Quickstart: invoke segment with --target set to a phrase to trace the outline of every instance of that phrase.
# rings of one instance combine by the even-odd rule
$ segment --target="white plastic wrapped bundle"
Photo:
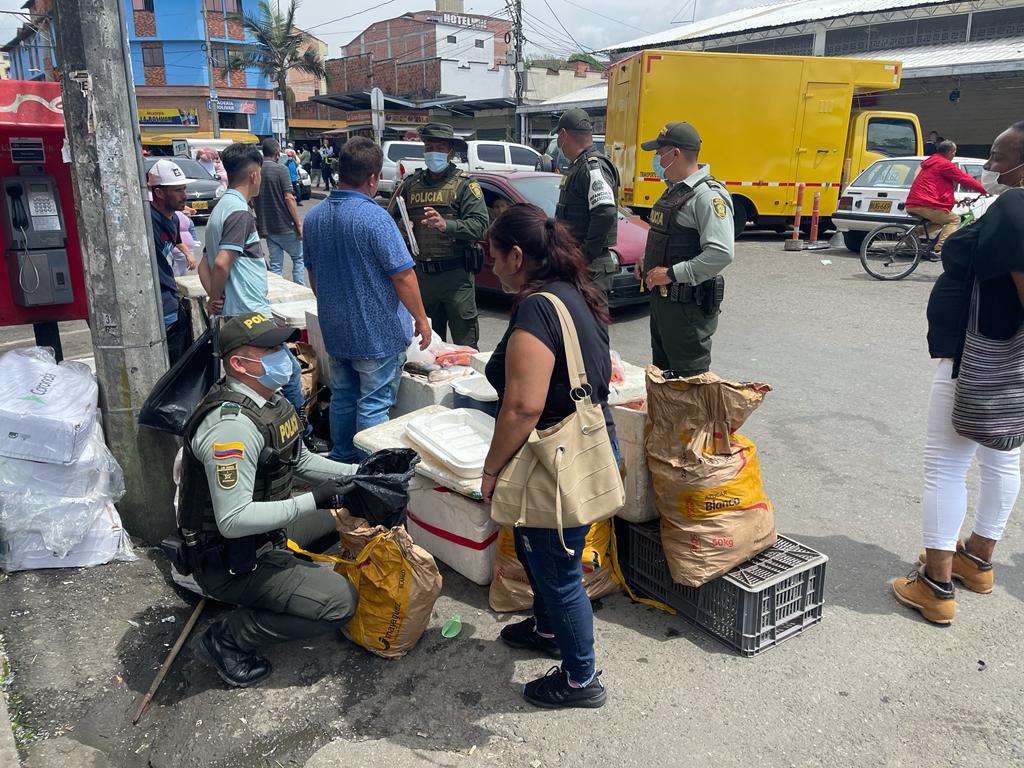
[[[129,537],[123,528],[117,510],[111,502],[100,509],[82,539],[69,551],[62,553],[48,548],[40,534],[31,532],[3,538],[0,542],[0,567],[8,571],[70,567],[86,567],[98,565],[114,560],[131,561],[136,559]]]
[[[97,414],[98,387],[94,376],[86,364],[71,362],[57,364],[50,348],[31,347],[9,351],[0,357],[0,456],[54,464],[70,464],[79,457],[89,440]]]

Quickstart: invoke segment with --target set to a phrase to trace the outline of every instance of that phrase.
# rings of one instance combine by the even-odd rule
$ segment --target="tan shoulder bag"
[[[587,381],[581,348],[574,323],[565,305],[556,295],[539,293],[553,304],[559,316],[575,412],[553,427],[533,431],[525,443],[499,474],[492,498],[491,517],[497,524],[557,529],[563,547],[569,555],[575,554],[564,542],[563,529],[589,524],[610,517],[623,506],[625,499],[623,486],[601,405],[592,402],[593,389]]]

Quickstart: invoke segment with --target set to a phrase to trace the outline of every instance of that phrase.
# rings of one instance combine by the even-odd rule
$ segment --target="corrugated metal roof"
[[[903,79],[938,76],[945,74],[965,74],[1024,69],[1024,37],[1006,39],[878,51],[856,54],[852,58],[871,58],[897,60],[903,62]]]
[[[607,81],[593,85],[539,102],[535,104],[524,105],[517,108],[517,113],[555,113],[574,107],[604,106],[607,101],[608,85]]]
[[[676,44],[709,38],[729,36],[758,30],[782,27],[808,22],[918,7],[937,7],[960,4],[954,0],[943,2],[924,2],[920,0],[862,0],[854,5],[847,0],[792,0],[792,1],[741,9],[686,25],[677,26],[663,32],[641,37],[605,48],[605,52],[623,52]]]

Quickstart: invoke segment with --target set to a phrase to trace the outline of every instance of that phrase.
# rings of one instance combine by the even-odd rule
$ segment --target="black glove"
[[[317,508],[333,508],[336,506],[335,497],[347,495],[355,487],[346,479],[336,478],[321,483],[312,489],[311,492],[314,498]]]

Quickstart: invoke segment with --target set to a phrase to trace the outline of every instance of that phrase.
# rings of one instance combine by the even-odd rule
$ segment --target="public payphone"
[[[36,166],[20,166],[20,176],[3,178],[4,225],[6,229],[8,248],[6,255],[8,277],[13,301],[21,306],[26,307],[71,303],[74,298],[70,278],[65,229],[55,181]]]

